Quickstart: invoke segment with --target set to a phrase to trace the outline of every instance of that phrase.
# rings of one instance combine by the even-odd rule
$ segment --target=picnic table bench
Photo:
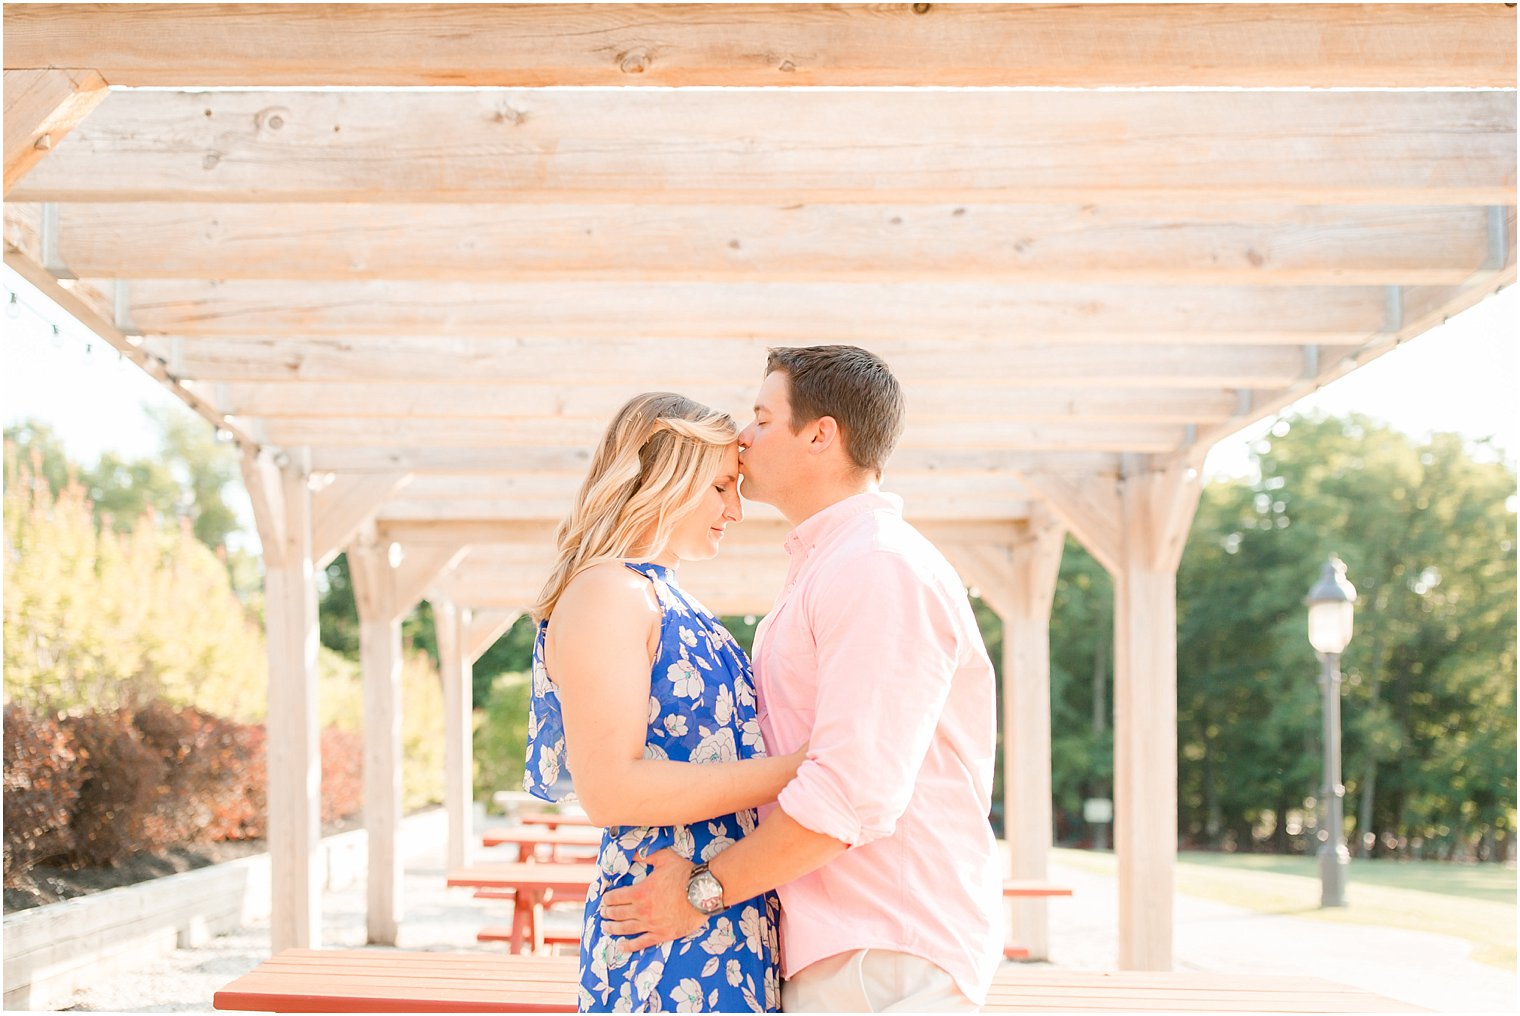
[[[568,1012],[576,1010],[576,958],[380,950],[291,950],[284,950],[215,994],[215,1009],[285,1012]],[[1415,1012],[1422,1008],[1313,977],[1159,972],[1093,972],[1006,967],[997,974],[984,1012],[1083,1011]]]
[[[598,871],[596,864],[511,862],[496,864],[484,864],[449,870],[446,874],[446,884],[451,887],[466,887],[498,893],[510,891],[514,894],[512,925],[507,929],[489,928],[489,941],[506,939],[509,953],[516,954],[526,949],[534,953],[541,952],[546,944],[542,918],[544,907],[554,895],[564,896],[575,902],[583,902]]]

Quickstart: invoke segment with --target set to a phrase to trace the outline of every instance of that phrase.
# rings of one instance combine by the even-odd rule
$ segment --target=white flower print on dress
[[[657,744],[646,742],[643,754],[643,758],[653,759],[666,760],[670,759],[668,753],[664,748]]]
[[[673,692],[679,698],[700,699],[705,689],[705,683],[699,671],[689,660],[681,659],[671,664],[666,671],[666,677],[674,685]]]
[[[648,964],[634,976],[634,990],[640,998],[648,998],[658,984],[664,970],[664,962],[658,960]]]
[[[664,720],[664,726],[667,733],[675,737],[684,737],[688,730],[687,718],[683,715],[672,714],[666,716]]]
[[[676,1002],[676,1012],[702,1012],[704,1007],[704,998],[700,983],[695,978],[684,978],[670,991],[671,999]]]
[[[700,945],[705,951],[714,956],[718,956],[730,950],[735,945],[736,938],[732,921],[725,917],[720,917],[715,921],[712,929],[706,937],[701,940]]]
[[[684,644],[688,647],[695,647],[697,643],[697,636],[691,629],[684,626],[679,627],[679,637]]]
[[[745,747],[752,749],[755,757],[766,757],[766,753],[763,736],[758,719],[750,718],[744,721],[741,728],[741,740]]]
[[[734,714],[734,698],[732,693],[726,685],[719,685],[714,703],[714,720],[721,726],[728,726]]]
[[[756,956],[763,956],[763,931],[760,911],[758,907],[751,905],[745,907],[741,913],[740,922],[740,931],[743,935],[745,944]]]
[[[564,751],[564,743],[562,739],[541,753],[538,766],[541,780],[545,786],[553,787],[559,780],[561,771],[560,760]]]
[[[738,761],[739,757],[732,728],[725,727],[713,732],[705,734],[696,747],[692,750],[689,761],[701,764],[720,762]]]
[[[725,972],[727,981],[730,986],[737,986],[741,983],[742,977],[742,969],[738,959],[729,959],[726,964]]]

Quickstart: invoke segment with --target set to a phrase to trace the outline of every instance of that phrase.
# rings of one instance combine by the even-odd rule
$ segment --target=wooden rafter
[[[505,202],[646,204],[848,202],[949,204],[1059,202],[1084,204],[1141,200],[1441,205],[1512,204],[1515,184],[1515,102],[1506,92],[893,92],[890,99],[862,92],[549,92],[304,93],[300,92],[116,93],[11,193],[23,201]],[[662,137],[680,137],[679,146],[650,143]]]
[[[59,207],[58,252],[76,275],[88,278],[178,279],[511,281],[916,282],[1280,285],[1441,285],[1462,283],[1487,257],[1486,208],[1471,206],[1381,206],[1118,203],[1096,205],[805,205],[786,208],[726,205],[671,206],[654,214],[639,205],[474,206],[465,204],[315,205],[191,204],[169,209],[154,203],[65,204]],[[7,236],[17,243],[39,243],[40,205],[7,208]]]
[[[67,70],[48,65],[39,69],[11,70],[8,63],[4,75],[4,192],[8,196],[14,185],[56,147],[106,97],[108,85],[100,74],[92,70]]]
[[[53,61],[87,61],[124,85],[766,85],[885,85],[1514,87],[1515,20],[1494,4],[1255,4],[1241,5],[781,5],[574,5],[354,4],[333,12],[295,4],[233,4],[179,9],[150,5],[21,5],[6,17],[5,67],[47,66]]]

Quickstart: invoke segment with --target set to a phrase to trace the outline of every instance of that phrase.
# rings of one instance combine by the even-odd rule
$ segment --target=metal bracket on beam
[[[1308,345],[1303,347],[1303,377],[1310,380],[1317,379],[1320,368],[1320,351],[1318,345]]]
[[[1238,417],[1246,417],[1252,410],[1254,406],[1254,390],[1247,388],[1237,389],[1237,403],[1235,414]]]
[[[113,303],[113,323],[122,334],[130,338],[136,337],[140,339],[143,333],[132,321],[130,312],[129,281],[124,279],[117,279],[114,284]]]
[[[1404,325],[1404,312],[1403,287],[1395,285],[1385,286],[1385,296],[1384,319],[1381,331],[1386,334],[1393,335],[1401,331]]]
[[[184,364],[184,341],[182,337],[175,336],[168,339],[168,354],[166,365],[169,374],[176,379],[183,377],[185,373]]]
[[[1487,221],[1488,249],[1486,258],[1481,267],[1484,270],[1498,270],[1504,268],[1508,257],[1509,242],[1507,217],[1508,209],[1504,206],[1489,206]]]
[[[59,209],[57,203],[47,202],[42,204],[40,247],[40,254],[43,268],[56,279],[65,280],[76,280],[77,276],[63,263],[59,253]]]

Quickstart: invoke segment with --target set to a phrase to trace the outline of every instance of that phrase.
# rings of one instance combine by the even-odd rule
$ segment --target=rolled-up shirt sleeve
[[[816,709],[807,759],[778,798],[779,807],[798,824],[856,847],[892,834],[913,795],[915,779],[929,750],[957,668],[958,638],[949,592],[898,552],[876,549],[856,557],[813,590],[807,610],[816,645],[818,671]]]

